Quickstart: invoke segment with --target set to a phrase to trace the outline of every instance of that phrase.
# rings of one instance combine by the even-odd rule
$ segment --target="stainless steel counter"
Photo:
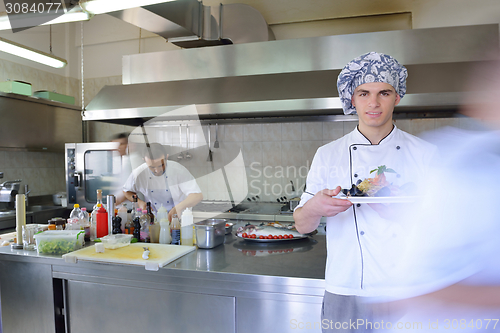
[[[174,332],[188,331],[197,332],[265,332],[273,330],[280,332],[295,332],[297,322],[319,322],[322,297],[324,292],[324,270],[326,258],[325,235],[316,235],[307,239],[274,243],[258,243],[238,239],[233,235],[227,235],[224,244],[213,249],[199,249],[173,262],[156,272],[147,271],[138,266],[84,262],[67,263],[59,256],[39,255],[35,252],[0,248],[0,292],[2,308],[3,332],[19,332],[21,322],[25,331],[32,330],[31,322],[44,322],[50,328],[36,332],[54,332],[53,325],[40,316],[47,316],[47,310],[30,313],[30,320],[21,321],[26,306],[16,290],[24,290],[23,294],[42,293],[34,299],[24,300],[33,308],[37,302],[49,301],[54,304],[56,325],[65,325],[72,333],[89,331],[88,318],[104,332],[119,332],[136,330],[157,331],[169,327]],[[23,310],[18,314],[15,309]]]

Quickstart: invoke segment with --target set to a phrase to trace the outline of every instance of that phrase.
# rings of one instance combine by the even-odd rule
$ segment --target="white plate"
[[[409,203],[417,201],[420,197],[416,196],[407,196],[379,197],[358,197],[354,196],[348,197],[343,196],[341,197],[335,197],[335,198],[348,200],[354,204],[361,203],[381,203],[385,204],[394,203]]]

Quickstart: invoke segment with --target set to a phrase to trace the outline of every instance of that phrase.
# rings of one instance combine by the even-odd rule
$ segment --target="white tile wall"
[[[58,153],[28,152],[6,151],[0,151],[0,171],[4,173],[4,178],[0,180],[0,183],[9,180],[22,179],[20,192],[24,194],[24,185],[29,185],[30,195],[34,196],[54,194],[61,191],[65,191],[65,176],[64,153]]]

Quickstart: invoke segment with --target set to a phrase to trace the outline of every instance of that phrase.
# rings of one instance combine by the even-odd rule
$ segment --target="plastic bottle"
[[[183,211],[183,212],[181,216],[181,245],[184,245],[193,246],[193,215],[190,209],[188,208]]]
[[[156,219],[161,222],[162,219],[167,219],[168,221],[168,211],[161,203],[160,207],[157,212]]]
[[[160,230],[159,243],[164,244],[170,244],[171,242],[171,238],[170,227],[169,222],[167,218],[162,218],[160,221]]]
[[[180,226],[181,228],[177,214],[174,214],[172,219],[171,228],[171,244],[176,245],[180,245]]]
[[[72,219],[78,219],[80,221],[82,215],[81,210],[79,207],[79,204],[74,204],[74,207],[70,214],[69,218]]]
[[[85,232],[85,237],[84,235],[85,241],[91,240],[90,239],[90,224],[89,215],[87,211],[86,207],[82,207],[81,210],[81,219],[80,217],[82,227]]]
[[[149,228],[150,222],[150,216],[148,215],[147,210],[142,210],[142,214],[140,217],[140,227],[141,225],[140,232],[140,237],[142,241],[146,242],[150,242]]]
[[[108,230],[108,215],[105,209],[102,205],[99,204],[99,207],[96,214],[96,237],[99,238],[108,235],[109,231]]]
[[[118,210],[117,217],[118,215],[121,219],[121,229],[122,233],[125,233],[125,226],[128,220],[128,218],[127,209],[125,205],[121,205],[119,209]]]

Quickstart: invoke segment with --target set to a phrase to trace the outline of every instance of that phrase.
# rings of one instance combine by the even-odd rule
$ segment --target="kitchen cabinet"
[[[2,270],[0,279],[3,333],[20,332],[12,329],[14,324],[24,320],[26,314],[21,304],[29,302],[31,294],[41,289],[54,297],[43,307],[44,311],[32,317],[38,321],[40,316],[52,319],[41,321],[44,330],[29,330],[40,332],[88,332],[91,322],[93,330],[112,333],[138,330],[150,332],[164,331],[181,332],[235,332],[242,333],[275,331],[280,332],[295,332],[299,323],[317,323],[315,328],[307,331],[319,332],[320,313],[324,289],[324,270],[326,259],[326,236],[318,234],[303,240],[278,242],[274,244],[248,242],[227,234],[224,244],[212,249],[198,249],[176,260],[157,271],[146,271],[143,266],[121,265],[79,261],[75,264],[66,262],[59,256],[39,255],[33,252],[0,247],[0,259]],[[35,270],[39,270],[38,277],[27,278],[22,285],[11,277],[35,274]],[[19,298],[13,303],[8,302],[15,294]],[[37,304],[41,299],[35,298],[33,303]],[[12,290],[24,290],[17,294]]]

